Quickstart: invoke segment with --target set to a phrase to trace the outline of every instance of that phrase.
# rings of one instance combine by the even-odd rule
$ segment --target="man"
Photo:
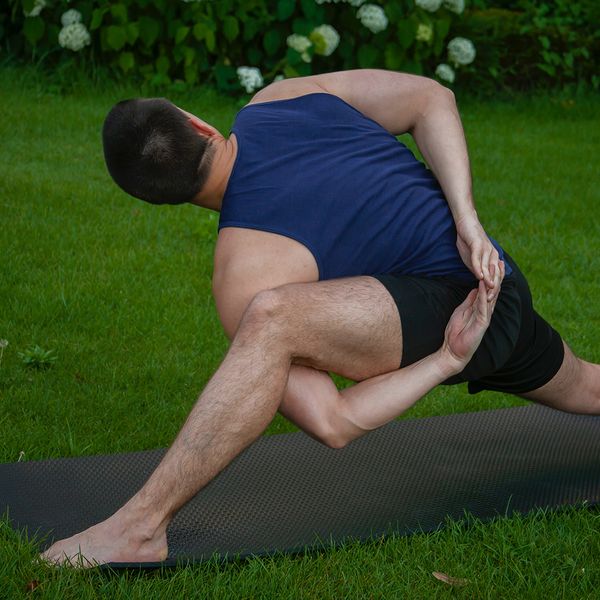
[[[105,121],[103,133],[106,162],[112,176],[126,192],[150,202],[191,203],[221,212],[213,281],[214,298],[225,332],[232,341],[227,355],[201,395],[169,452],[143,488],[109,519],[46,550],[43,558],[58,563],[84,556],[84,563],[156,561],[167,557],[166,527],[178,509],[264,431],[277,410],[319,441],[335,449],[395,418],[435,386],[468,381],[471,394],[486,388],[508,392],[566,411],[600,414],[600,367],[576,358],[555,331],[533,309],[527,283],[514,261],[483,231],[473,205],[466,143],[452,93],[430,79],[396,72],[370,69],[323,74],[273,83],[258,93],[238,114],[230,137],[225,139],[214,127],[161,99],[128,101],[115,105]],[[410,131],[433,172],[428,171],[394,136]],[[339,393],[326,371],[338,373],[360,383]]]

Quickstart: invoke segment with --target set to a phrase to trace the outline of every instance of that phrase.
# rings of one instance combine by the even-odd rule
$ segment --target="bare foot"
[[[39,557],[43,560],[56,565],[66,565],[87,568],[110,562],[158,562],[166,559],[168,552],[167,548],[166,527],[162,528],[151,536],[142,534],[140,530],[131,525],[125,525],[126,521],[118,511],[108,519],[88,529],[69,538],[56,542]]]

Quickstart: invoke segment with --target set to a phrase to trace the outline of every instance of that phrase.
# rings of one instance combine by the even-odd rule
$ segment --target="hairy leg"
[[[520,396],[562,411],[574,413],[600,415],[600,365],[591,363],[576,357],[564,341],[565,356],[561,367],[554,377],[547,383],[538,389],[518,395]]]
[[[300,285],[290,296],[290,288],[282,292],[266,291],[256,296],[245,313],[236,335],[224,360],[205,388],[165,458],[140,491],[123,507],[107,520],[71,538],[56,543],[42,556],[55,563],[83,555],[90,563],[152,561],[164,559],[166,555],[166,526],[177,510],[263,432],[276,412],[285,390],[292,360],[318,369],[335,371],[352,379],[363,379],[396,369],[401,359],[401,329],[396,306],[383,285],[373,277],[359,277]]]

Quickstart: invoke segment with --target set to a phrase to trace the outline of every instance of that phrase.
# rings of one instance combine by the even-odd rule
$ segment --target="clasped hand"
[[[480,280],[478,288],[471,290],[464,302],[456,308],[449,321],[445,331],[444,342],[439,352],[445,366],[453,374],[461,373],[477,349],[490,323],[497,299],[497,294],[489,301],[484,281]],[[500,261],[499,271],[502,279],[504,275],[504,262]],[[492,278],[496,275],[492,265]]]
[[[489,300],[497,298],[504,275],[504,269],[500,269],[500,263],[499,254],[486,234],[475,212],[459,218],[456,222],[457,238],[457,248],[462,260],[477,279],[482,280],[486,286]]]

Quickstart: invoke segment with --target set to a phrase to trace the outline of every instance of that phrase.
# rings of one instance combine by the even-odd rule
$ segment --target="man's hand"
[[[476,213],[471,213],[456,220],[457,240],[457,247],[462,260],[469,269],[479,280],[483,280],[488,292],[488,300],[496,300],[504,274],[504,269],[500,269],[499,265],[500,261],[498,252],[489,239],[477,217]]]
[[[490,323],[496,302],[497,295],[491,300],[487,300],[486,288],[484,282],[480,280],[478,288],[471,291],[463,303],[457,307],[450,319],[446,328],[444,342],[439,352],[444,364],[448,366],[453,373],[460,373],[468,363],[478,347]],[[504,274],[504,263],[500,260],[500,269]]]

